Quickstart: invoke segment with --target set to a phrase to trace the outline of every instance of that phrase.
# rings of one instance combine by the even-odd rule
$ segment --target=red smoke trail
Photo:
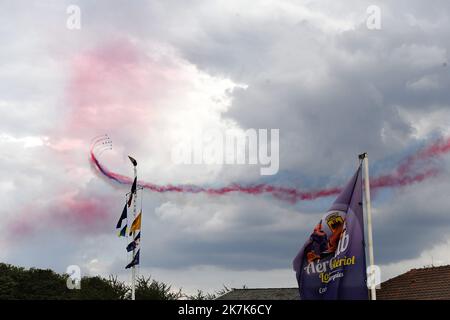
[[[440,139],[434,143],[427,147],[419,151],[415,154],[409,157],[402,162],[398,167],[397,172],[401,175],[405,174],[411,170],[413,166],[417,161],[424,160],[437,157],[445,154],[450,151],[450,138],[445,139]]]
[[[163,193],[167,192],[184,193],[206,193],[212,195],[224,195],[230,193],[236,192],[254,195],[268,193],[279,199],[285,200],[293,203],[303,200],[311,200],[336,195],[340,193],[341,187],[326,188],[317,190],[300,190],[296,188],[281,187],[267,184],[261,184],[245,186],[238,184],[232,184],[224,187],[212,188],[190,185],[158,185],[147,182],[139,181],[138,184],[144,188],[154,192]],[[440,170],[436,168],[429,168],[421,172],[413,172],[413,167],[420,161],[424,161],[444,155],[450,152],[450,137],[445,140],[439,140],[402,161],[392,173],[371,178],[370,184],[373,189],[388,187],[398,187],[405,186],[424,181],[439,174]],[[132,178],[111,171],[101,164],[95,156],[94,148],[91,148],[90,155],[91,162],[105,176],[121,184],[132,184]]]

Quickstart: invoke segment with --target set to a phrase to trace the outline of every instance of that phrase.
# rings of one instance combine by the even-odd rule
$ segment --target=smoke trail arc
[[[138,181],[138,185],[153,192],[162,193],[205,193],[211,195],[223,195],[233,193],[240,193],[252,195],[270,194],[276,198],[294,203],[307,200],[314,200],[319,198],[337,195],[341,192],[341,187],[335,187],[325,188],[314,190],[303,190],[296,188],[278,186],[267,184],[241,185],[236,183],[221,187],[214,188],[192,185],[159,185],[143,181]],[[434,166],[424,166],[421,171],[414,168],[419,163],[447,154],[450,150],[450,138],[445,139],[441,139],[422,149],[400,162],[393,172],[371,178],[370,184],[372,189],[401,187],[424,181],[439,174],[441,170]],[[92,144],[90,150],[90,161],[98,171],[106,177],[120,184],[131,184],[133,180],[129,177],[112,171],[99,162],[96,152],[100,144],[104,143],[109,139],[107,136],[103,138],[97,138]]]

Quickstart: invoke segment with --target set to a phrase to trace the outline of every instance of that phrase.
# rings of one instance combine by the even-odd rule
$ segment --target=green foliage
[[[181,289],[177,292],[171,292],[171,286],[164,283],[156,281],[151,279],[151,277],[146,278],[142,276],[137,278],[136,289],[136,300],[176,300],[180,299],[183,295]]]
[[[222,296],[223,295],[231,291],[232,291],[232,289],[227,287],[228,286],[223,285],[223,288],[222,289],[217,291],[216,293],[216,297]]]
[[[231,291],[232,290],[224,285],[222,289],[217,291],[213,294],[209,293],[205,293],[201,290],[197,290],[197,293],[194,295],[188,295],[185,297],[189,300],[213,300],[220,296],[221,296]]]
[[[111,276],[107,279],[98,276],[92,277],[83,277],[81,280],[81,289],[77,290],[71,290],[67,288],[68,275],[60,275],[49,269],[46,270],[33,268],[27,269],[7,264],[0,263],[0,300],[85,300],[122,300],[131,298],[131,290],[130,286],[123,282],[118,280],[116,276]],[[213,294],[205,293],[199,289],[195,295],[189,296],[182,293],[181,289],[177,291],[173,291],[170,285],[155,280],[150,277],[146,278],[142,276],[136,279],[136,299],[141,300],[177,300],[183,298],[195,300],[211,300],[229,291],[227,287]]]
[[[45,270],[32,268],[28,270],[10,265],[0,263],[0,299],[31,299],[35,300],[42,299],[68,299],[70,293],[66,286],[66,278],[57,274],[50,270]]]
[[[197,290],[197,293],[193,295],[190,295],[186,296],[188,300],[213,300],[217,297],[216,296],[215,294],[205,293],[201,290]]]
[[[81,290],[71,290],[72,295],[71,299],[84,300],[120,300],[125,299],[129,290],[127,286],[122,282],[111,276],[109,280],[107,280],[98,276],[93,277],[83,277],[81,281]]]
[[[110,275],[109,280],[108,282],[114,293],[117,298],[122,300],[125,299],[129,299],[130,289],[124,282],[118,280],[116,275],[114,276]]]

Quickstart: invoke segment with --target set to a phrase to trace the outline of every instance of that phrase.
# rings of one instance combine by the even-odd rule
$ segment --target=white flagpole
[[[368,154],[364,152],[363,156],[364,156],[363,160],[364,164],[364,178],[365,186],[364,190],[367,219],[367,223],[368,249],[369,255],[370,271],[369,278],[374,280],[374,258],[373,249],[372,226],[371,208],[370,187],[369,175],[368,160]],[[372,280],[371,287],[371,300],[376,300],[376,287]]]
[[[135,300],[135,285],[136,271],[135,266],[132,266],[131,270],[132,272],[132,294],[131,299],[134,300]],[[137,187],[136,185],[136,190],[133,196],[133,223],[136,217],[136,203],[137,191]],[[137,178],[137,166],[134,166],[134,176],[136,180]],[[135,249],[133,249],[132,254],[132,260],[134,259],[135,255]],[[134,242],[135,235],[135,231],[133,231],[132,235],[132,239]]]

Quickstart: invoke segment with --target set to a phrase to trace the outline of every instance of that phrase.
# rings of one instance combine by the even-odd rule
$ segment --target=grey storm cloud
[[[164,203],[155,210],[155,215],[148,216],[143,222],[148,231],[148,235],[143,244],[156,259],[148,259],[148,266],[152,266],[178,269],[198,265],[215,265],[238,270],[253,269],[266,270],[282,267],[290,268],[290,258],[297,253],[298,247],[303,240],[301,235],[307,234],[312,225],[320,218],[322,214],[307,213],[300,215],[291,208],[285,208],[276,205],[269,199],[255,201],[252,197],[229,196],[222,199],[204,201],[200,202],[196,199],[186,204],[169,201]],[[157,230],[166,230],[166,234],[162,235]],[[236,202],[236,198],[240,200],[234,206],[230,201]]]
[[[167,28],[158,30],[157,36],[171,42],[187,59],[208,72],[228,76],[248,85],[247,89],[235,90],[232,109],[225,115],[237,121],[245,128],[281,128],[281,168],[323,175],[341,173],[353,166],[352,157],[365,149],[375,161],[401,154],[404,148],[417,142],[414,126],[398,110],[448,110],[449,94],[449,72],[447,67],[449,44],[447,15],[445,10],[426,9],[420,1],[398,3],[379,2],[382,12],[383,29],[378,31],[367,30],[364,19],[354,29],[331,33],[305,20],[291,21],[269,16],[258,19],[239,9],[226,11],[218,17],[203,10],[189,10],[178,7],[174,10],[165,10],[159,7],[154,11],[163,16],[155,19]],[[393,248],[389,250],[377,249],[380,262],[391,262],[417,255],[424,248],[419,244],[441,239],[432,230],[434,223],[432,218],[420,222],[407,218],[409,204],[400,202],[392,214],[398,218],[384,227],[385,223],[377,223],[375,233],[380,229],[380,248]],[[237,241],[226,239],[218,244],[219,240],[203,244],[189,239],[180,252],[193,252],[193,261],[201,261],[199,254],[207,260],[218,250],[225,255],[224,247],[229,248],[231,253],[242,252],[243,261],[255,259],[254,266],[262,266],[254,254],[258,242],[264,255],[271,251],[280,253],[284,258],[262,263],[269,268],[282,265],[291,258],[288,242],[295,230],[278,234],[274,231],[269,238],[282,239],[277,250],[263,250],[275,246],[256,233],[252,234],[250,221]],[[420,229],[430,223],[430,229],[423,229],[424,241],[399,241],[399,237],[407,239],[408,230],[394,232],[389,228],[395,228],[403,220],[412,222],[411,230]],[[363,12],[372,2],[359,3],[354,6],[350,4],[340,6],[342,10],[359,10]],[[439,86],[421,90],[417,85],[421,79],[435,81]],[[229,257],[218,264],[234,266],[233,259]],[[186,24],[187,28],[180,32],[175,26]],[[428,213],[421,213],[426,217],[434,215],[430,207]],[[274,203],[274,208],[266,208],[272,214],[278,205]],[[421,23],[413,24],[411,17],[415,17]],[[250,208],[241,214],[251,216]],[[310,231],[306,228],[297,234],[306,234]],[[419,193],[423,186],[419,186],[412,191]],[[440,2],[441,8],[447,7],[448,3]],[[217,7],[210,10],[215,13],[220,12]],[[441,208],[450,206],[444,201]]]
[[[236,90],[232,107],[225,116],[237,121],[245,128],[257,128],[276,127],[282,130],[281,149],[282,169],[307,168],[308,172],[332,174],[336,167],[315,159],[324,157],[331,163],[348,167],[348,155],[368,150],[374,160],[383,159],[415,141],[413,128],[407,119],[402,118],[399,110],[434,110],[445,107],[448,96],[448,71],[443,65],[448,59],[447,24],[444,10],[424,10],[421,1],[404,3],[378,2],[382,9],[383,29],[379,31],[367,30],[364,18],[353,29],[340,32],[331,32],[321,29],[320,23],[311,23],[304,18],[282,20],[276,13],[260,16],[245,11],[239,6],[223,8],[217,3],[195,7],[196,1],[187,6],[171,4],[159,5],[150,2],[148,12],[153,28],[148,28],[146,36],[173,44],[187,59],[208,72],[225,76],[248,85],[246,90]],[[371,2],[358,2],[332,6],[343,12],[355,12],[362,16]],[[438,82],[440,87],[432,91],[414,90],[414,85],[428,80]],[[412,25],[411,17],[416,17],[424,24]],[[327,3],[318,8],[326,11]],[[442,7],[449,6],[442,1]]]

